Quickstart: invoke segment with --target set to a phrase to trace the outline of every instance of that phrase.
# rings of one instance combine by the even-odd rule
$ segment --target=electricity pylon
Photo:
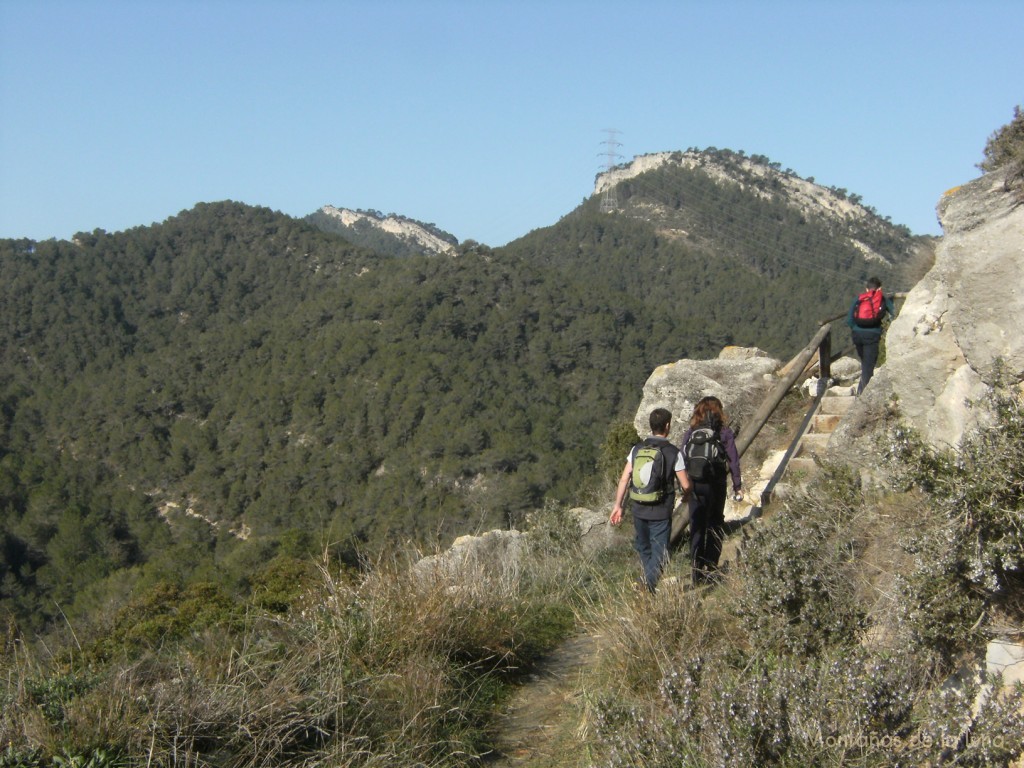
[[[616,150],[623,145],[617,139],[620,131],[613,128],[603,129],[608,137],[602,142],[606,149],[602,154],[606,157],[605,172],[610,174],[622,157]],[[603,192],[600,208],[600,212],[607,213],[613,212],[619,208],[615,186],[609,179],[608,183]]]

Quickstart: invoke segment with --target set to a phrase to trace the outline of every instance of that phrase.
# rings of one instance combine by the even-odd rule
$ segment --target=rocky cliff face
[[[383,233],[406,245],[411,251],[429,255],[438,254],[451,254],[455,252],[457,243],[453,238],[447,239],[417,222],[400,216],[369,213],[325,205],[317,213],[356,236],[355,241],[359,243],[359,233],[369,231]]]
[[[966,433],[986,417],[978,401],[994,386],[997,360],[1001,360],[1013,382],[1024,382],[1024,209],[1005,188],[1002,173],[992,173],[945,193],[936,208],[944,231],[932,270],[911,290],[886,335],[887,360],[833,438],[832,450],[853,448],[865,456],[878,449],[871,444],[886,411],[918,429],[928,443],[940,447],[957,447]]]
[[[944,234],[937,246],[934,266],[906,296],[886,334],[887,359],[831,438],[829,450],[869,470],[878,466],[884,431],[895,419],[916,428],[928,443],[941,448],[957,447],[967,432],[986,420],[983,399],[996,383],[1000,361],[1011,381],[1024,388],[1024,206],[1005,187],[1002,173],[992,173],[945,193],[937,207]],[[648,432],[647,415],[653,407],[667,407],[676,415],[673,438],[679,439],[695,400],[706,394],[717,395],[740,421],[759,403],[778,364],[750,351],[734,350],[715,361],[680,361],[658,367],[646,383],[635,426],[642,435]],[[836,323],[833,349],[850,343],[845,325]],[[631,170],[641,172],[652,163],[669,161],[661,156],[648,158]]]

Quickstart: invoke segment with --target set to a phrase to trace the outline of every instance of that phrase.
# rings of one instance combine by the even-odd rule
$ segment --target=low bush
[[[1024,113],[1019,106],[1015,106],[1013,119],[990,136],[984,149],[984,160],[978,165],[982,170],[991,171],[1005,168],[1007,175],[1007,186],[1016,189],[1019,198],[1024,199]]]
[[[940,523],[916,540],[908,541],[908,549],[916,556],[919,568],[911,575],[907,589],[920,620],[922,640],[943,631],[942,627],[962,627],[964,622],[977,623],[987,604],[1006,594],[1024,573],[1024,403],[1018,391],[1008,387],[996,389],[989,397],[985,410],[993,415],[992,423],[965,437],[959,451],[939,451],[926,444],[913,430],[903,427],[894,432],[889,453],[898,470],[894,478],[899,487],[917,486],[924,492]],[[977,637],[960,636],[958,645],[976,641]]]
[[[785,652],[811,655],[832,644],[855,641],[864,623],[865,611],[856,599],[857,580],[855,576],[866,537],[857,525],[860,499],[850,472],[832,465],[825,467],[813,493],[802,494],[791,502],[786,514],[776,516],[757,532],[744,550],[745,569],[757,577],[740,580],[737,610],[749,635],[773,638]]]
[[[709,592],[676,591],[605,614],[598,631],[610,641],[604,656],[617,661],[614,672],[592,679],[588,707],[597,766],[841,766],[1007,765],[1024,754],[1024,686],[1000,692],[1000,680],[979,678],[975,674],[995,604],[1002,606],[1005,627],[1022,632],[1020,614],[1006,614],[1006,606],[1022,603],[1004,598],[1019,576],[1013,548],[1021,549],[1021,475],[1024,459],[1019,395],[994,395],[994,423],[966,441],[959,455],[928,450],[905,429],[893,437],[893,456],[901,466],[897,489],[889,494],[865,496],[855,476],[838,467],[825,467],[806,494],[799,494],[764,522],[744,546],[740,562],[720,586]]]

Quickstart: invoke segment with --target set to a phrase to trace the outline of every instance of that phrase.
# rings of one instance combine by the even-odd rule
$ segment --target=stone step
[[[841,415],[837,414],[825,414],[817,413],[814,417],[810,426],[810,433],[830,433],[834,431],[841,421]]]
[[[804,435],[799,444],[795,453],[795,457],[803,457],[810,456],[815,454],[824,455],[831,433],[809,433]]]
[[[822,397],[819,413],[823,415],[843,415],[851,408],[856,401],[856,397],[835,395]]]
[[[791,459],[788,464],[786,472],[786,476],[792,481],[800,482],[805,480],[817,472],[818,467],[814,459],[809,456],[799,456]]]
[[[796,492],[796,488],[792,483],[780,482],[775,485],[772,500],[784,500],[788,498],[792,498]]]
[[[857,384],[845,384],[843,385],[834,385],[829,388],[826,393],[826,396],[857,396]]]

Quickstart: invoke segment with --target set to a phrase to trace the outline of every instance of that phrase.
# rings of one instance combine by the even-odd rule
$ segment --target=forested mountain
[[[604,179],[598,179],[598,192],[552,227],[535,231],[504,249],[530,263],[553,266],[576,275],[597,290],[620,290],[669,317],[678,357],[707,357],[728,344],[755,345],[781,356],[792,353],[807,341],[822,320],[845,310],[868,276],[879,276],[888,290],[907,290],[924,273],[932,258],[931,242],[885,220],[843,190],[826,189],[781,170],[761,156],[748,157],[723,150],[669,154],[606,175],[614,182],[615,213],[605,213]]]
[[[914,242],[906,232],[877,220],[871,247],[889,254],[891,262],[872,262],[841,232],[785,203],[693,168],[668,166],[619,182],[616,213],[601,213],[597,196],[555,224],[498,250],[471,243],[450,255],[381,254],[274,211],[230,202],[199,205],[160,224],[117,233],[81,233],[71,241],[0,240],[0,604],[27,626],[41,626],[60,611],[80,614],[146,584],[208,577],[244,590],[252,570],[277,552],[300,554],[329,546],[345,555],[395,539],[422,541],[512,523],[547,496],[569,500],[586,485],[611,422],[633,417],[643,382],[655,366],[672,359],[713,355],[726,343],[755,344],[783,357],[804,343],[819,318],[841,311],[868,272],[891,278],[910,257]]]
[[[74,242],[2,242],[3,342],[0,478],[3,602],[25,616],[39,606],[68,606],[83,585],[111,577],[105,589],[216,568],[243,582],[249,562],[259,562],[281,546],[316,548],[396,538],[425,538],[507,523],[549,494],[569,496],[587,479],[609,420],[627,414],[647,370],[649,349],[661,356],[655,324],[625,298],[593,293],[559,274],[476,248],[456,257],[382,257],[269,210],[223,203],[198,206],[160,225],[114,234],[79,235]]]

